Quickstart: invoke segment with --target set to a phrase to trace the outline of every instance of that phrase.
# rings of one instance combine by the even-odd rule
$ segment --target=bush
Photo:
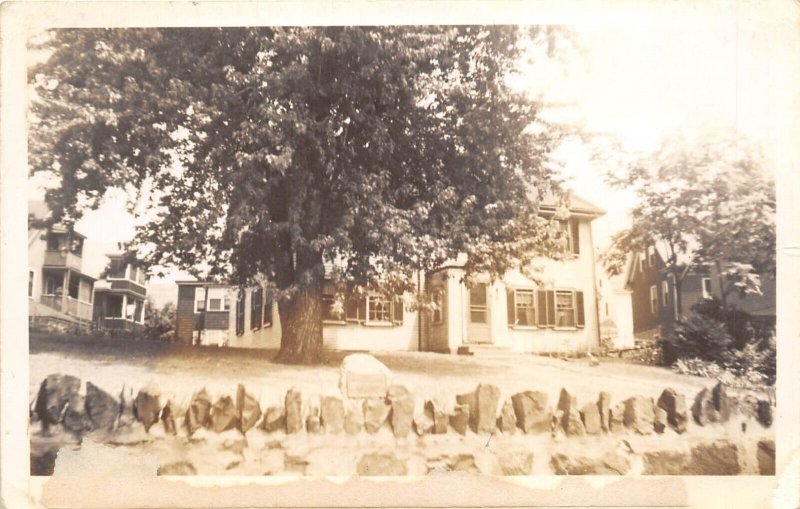
[[[755,318],[749,314],[732,306],[724,307],[721,301],[715,298],[702,300],[692,307],[692,311],[696,314],[724,324],[729,333],[733,338],[734,342],[733,346],[737,349],[742,349],[749,344],[769,341],[775,334],[774,324]]]
[[[176,309],[174,304],[170,303],[165,304],[161,309],[157,309],[149,298],[146,305],[146,314],[144,326],[144,337],[148,339],[168,341],[172,341],[174,334],[174,325],[176,317]]]
[[[700,315],[694,315],[686,319],[678,322],[661,343],[662,349],[662,361],[669,365],[680,359],[692,358],[721,363],[724,357],[731,349],[734,341],[724,324]]]

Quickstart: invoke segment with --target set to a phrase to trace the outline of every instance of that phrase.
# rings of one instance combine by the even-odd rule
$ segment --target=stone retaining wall
[[[666,388],[657,400],[636,395],[614,402],[609,394],[601,391],[595,401],[580,402],[564,388],[556,398],[540,391],[523,391],[501,402],[498,386],[480,383],[472,393],[456,394],[448,401],[434,399],[418,401],[407,388],[376,377],[344,383],[340,392],[318,395],[304,394],[292,387],[286,392],[283,404],[262,408],[258,400],[240,384],[235,394],[212,396],[202,388],[184,402],[164,399],[157,387],[124,390],[116,397],[87,381],[84,388],[75,376],[53,374],[43,381],[31,410],[32,434],[32,475],[51,474],[57,451],[63,446],[79,455],[81,442],[88,441],[154,455],[160,464],[160,474],[315,475],[420,475],[440,471],[467,471],[502,475],[665,474],[706,474],[711,475],[774,474],[773,406],[767,401],[740,401],[730,397],[722,384],[700,391],[691,403],[673,389]]]

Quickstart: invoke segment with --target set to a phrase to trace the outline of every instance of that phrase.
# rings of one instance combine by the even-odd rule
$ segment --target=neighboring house
[[[137,263],[126,263],[123,254],[108,254],[110,262],[104,278],[96,282],[94,287],[95,293],[93,314],[95,327],[99,330],[131,332],[140,332],[143,328],[145,313],[145,302],[147,297],[146,280],[146,270]]]
[[[87,329],[91,327],[92,315],[93,286],[95,279],[82,271],[82,259],[85,236],[73,230],[67,230],[58,224],[48,229],[29,228],[28,237],[28,281],[29,319],[32,324],[65,328],[78,328]],[[29,216],[38,219],[45,219],[49,213],[44,202],[29,202]]]
[[[323,337],[326,348],[345,350],[421,350],[443,352],[469,352],[483,348],[528,352],[566,352],[587,351],[599,347],[599,320],[597,307],[596,272],[591,221],[603,214],[602,210],[578,197],[571,197],[570,202],[570,220],[563,223],[569,239],[564,260],[541,259],[543,287],[537,287],[534,282],[515,271],[507,273],[501,282],[479,277],[470,288],[463,281],[465,259],[460,259],[417,278],[418,290],[429,291],[438,305],[431,311],[416,311],[406,304],[406,296],[386,296],[375,293],[346,299],[341,305],[337,304],[332,290],[325,291],[323,297]],[[281,336],[277,305],[267,298],[265,288],[250,288],[240,291],[228,285],[193,281],[179,282],[176,331],[177,340],[187,343],[224,345],[234,347],[279,348]],[[551,216],[557,211],[554,203],[544,203],[540,208],[542,215]]]
[[[668,273],[664,258],[659,249],[650,246],[645,252],[630,254],[625,271],[625,278],[632,293],[632,309],[634,333],[637,339],[654,339],[672,326],[679,316],[677,290],[673,275]],[[681,292],[681,313],[686,316],[692,313],[693,306],[705,299],[721,298],[721,292],[717,270],[712,266],[683,265],[682,269]],[[761,275],[761,295],[751,294],[743,296],[736,292],[729,293],[726,298],[727,303],[752,315],[774,323],[775,317],[775,278],[769,275]]]

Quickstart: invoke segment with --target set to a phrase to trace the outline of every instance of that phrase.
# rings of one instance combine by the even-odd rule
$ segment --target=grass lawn
[[[146,384],[155,384],[166,397],[185,403],[195,390],[206,387],[212,395],[233,394],[238,383],[243,383],[252,394],[258,396],[262,406],[278,403],[290,387],[295,386],[310,395],[336,390],[339,377],[339,364],[347,352],[328,351],[324,364],[315,366],[291,366],[270,362],[276,351],[190,346],[155,341],[95,338],[76,336],[52,336],[30,333],[30,396],[34,397],[43,378],[52,373],[71,374],[92,382],[110,392],[118,394],[124,384],[137,390]],[[454,393],[472,390],[479,382],[499,385],[504,398],[524,389],[546,391],[554,401],[564,386],[576,395],[580,403],[596,400],[601,390],[610,392],[615,401],[637,394],[656,398],[665,387],[672,387],[691,399],[701,388],[712,386],[715,380],[673,373],[669,369],[634,364],[617,359],[601,360],[601,366],[591,367],[586,359],[568,361],[524,354],[508,359],[496,359],[417,352],[372,352],[394,372],[394,381],[404,384],[419,398],[440,394],[452,401]]]

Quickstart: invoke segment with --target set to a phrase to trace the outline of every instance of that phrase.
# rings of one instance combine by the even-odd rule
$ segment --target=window
[[[124,279],[126,275],[126,265],[122,259],[112,259],[110,262],[108,274],[108,278]]]
[[[665,307],[668,305],[669,295],[669,285],[667,281],[662,281],[661,286],[662,284],[662,306]]]
[[[576,325],[573,295],[572,291],[556,291],[556,327],[573,327]]]
[[[652,285],[651,287],[650,285],[650,305],[651,313],[654,314],[656,313],[658,304],[657,299],[657,289],[656,285]]]
[[[208,288],[208,311],[226,311],[230,309],[229,299],[226,288]]]
[[[443,321],[443,308],[444,302],[442,290],[434,290],[432,294],[432,324],[441,324]]]
[[[144,285],[146,281],[146,271],[143,267],[139,267],[138,275],[136,280],[139,284]]]
[[[28,296],[31,297],[33,296],[34,278],[34,271],[30,270],[29,270],[28,291]]]
[[[483,283],[474,284],[470,289],[469,297],[470,317],[470,323],[487,323],[487,285]]]
[[[250,325],[251,329],[256,330],[260,328],[262,324],[263,306],[263,289],[260,287],[253,289],[251,295],[251,308]]]
[[[75,238],[70,240],[69,244],[70,248],[70,252],[78,256],[82,256],[83,242],[83,238]]]
[[[366,318],[366,306],[367,298],[352,296],[345,301],[345,320],[349,322],[363,322]]]
[[[371,296],[367,298],[367,322],[392,322],[392,304],[391,300],[383,296]]]
[[[272,324],[273,302],[271,295],[268,297],[265,295],[263,306],[263,327],[270,327]]]
[[[510,326],[536,326],[535,298],[534,289],[510,289],[507,293],[509,314],[508,318]]]
[[[206,288],[202,287],[195,287],[194,308],[194,313],[203,312],[205,308]]]
[[[640,253],[639,258],[639,268],[640,272],[644,272],[645,260],[646,256],[644,251]]]
[[[572,219],[568,220],[563,220],[559,221],[562,232],[567,241],[563,251],[576,255],[580,255],[580,246],[579,223],[578,219]]]
[[[702,297],[705,299],[712,299],[712,293],[711,278],[704,277],[701,282],[702,284]]]
[[[236,334],[241,336],[244,332],[245,322],[245,296],[244,291],[240,289],[237,297],[236,308]],[[209,299],[209,307],[211,307],[211,299]]]
[[[651,245],[648,249],[648,264],[651,268],[655,266],[655,248]]]
[[[321,300],[323,320],[334,322],[339,322],[343,321],[344,309],[339,307],[336,297],[333,293],[323,293]]]
[[[47,241],[47,251],[59,251],[59,235],[52,232],[48,232],[46,239]]]
[[[106,299],[106,317],[113,318],[123,318],[123,299],[121,295],[108,295]]]

